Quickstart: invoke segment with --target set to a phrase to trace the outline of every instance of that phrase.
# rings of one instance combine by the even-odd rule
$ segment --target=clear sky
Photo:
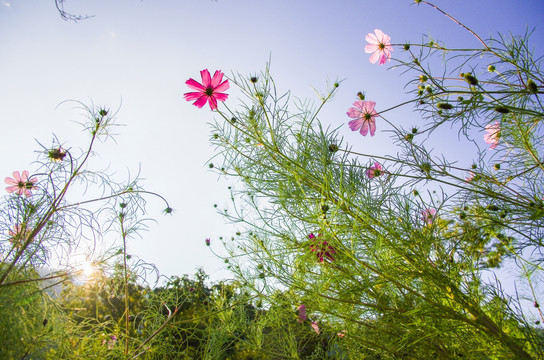
[[[184,82],[190,77],[200,80],[199,71],[205,68],[250,75],[260,72],[271,58],[271,71],[280,91],[291,90],[294,97],[316,99],[312,88],[325,90],[327,81],[343,80],[336,97],[319,118],[324,124],[342,128],[347,141],[370,152],[388,151],[386,134],[379,132],[385,128],[378,122],[377,136],[364,138],[349,130],[345,113],[354,101],[357,91],[366,91],[367,99],[376,101],[378,111],[408,99],[402,86],[410,79],[398,71],[370,64],[364,50],[366,34],[378,28],[391,36],[392,43],[419,42],[425,34],[444,41],[447,46],[478,46],[474,38],[441,14],[426,6],[415,6],[411,0],[171,0],[72,0],[66,2],[65,11],[94,17],[76,23],[63,21],[56,10],[54,0],[0,0],[0,115],[3,127],[0,144],[0,179],[16,170],[32,169],[38,147],[35,139],[49,145],[53,132],[68,147],[83,146],[84,137],[80,127],[70,120],[78,120],[78,113],[69,105],[56,106],[63,101],[71,99],[120,109],[117,122],[124,124],[114,144],[99,144],[96,150],[100,156],[98,164],[116,173],[119,182],[140,169],[144,187],[165,196],[176,211],[173,216],[164,217],[160,214],[163,204],[150,201],[149,214],[158,220],[142,238],[133,240],[129,246],[130,251],[157,266],[166,275],[193,273],[200,265],[215,279],[228,278],[228,272],[219,270],[223,264],[204,246],[204,238],[211,237],[213,247],[219,247],[219,236],[229,236],[237,230],[225,224],[212,205],[216,202],[220,208],[228,203],[227,181],[219,179],[205,166],[214,153],[208,142],[213,114],[207,106],[200,110],[183,100],[182,93],[189,91]],[[534,28],[533,44],[538,55],[543,55],[544,35],[541,23],[544,16],[543,0],[439,0],[435,3],[486,38],[499,32],[518,34]],[[418,122],[417,115],[406,108],[389,115],[389,119]],[[232,107],[238,100],[234,88],[229,103]],[[398,47],[392,55],[402,57],[402,52]]]

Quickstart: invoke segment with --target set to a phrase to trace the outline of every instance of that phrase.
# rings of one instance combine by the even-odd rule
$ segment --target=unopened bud
[[[538,87],[535,82],[531,79],[529,79],[527,83],[527,87],[530,93],[535,94],[539,93],[538,92]]]
[[[438,103],[437,106],[437,108],[441,109],[446,110],[452,109],[454,107],[449,103]]]

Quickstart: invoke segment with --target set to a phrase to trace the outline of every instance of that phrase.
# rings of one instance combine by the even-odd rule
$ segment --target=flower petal
[[[213,89],[216,90],[216,88],[221,82],[224,74],[219,70],[216,70],[210,84]]]
[[[374,136],[376,129],[375,119],[374,121],[373,117],[371,120],[365,122],[369,124],[370,131],[370,135],[373,136]]]
[[[376,47],[379,43],[379,41],[375,34],[371,33],[368,33],[365,38],[365,40],[371,44],[374,44]]]
[[[217,109],[217,101],[215,96],[213,95],[209,97],[209,105],[212,111],[213,110]]]
[[[229,95],[228,94],[220,93],[214,93],[214,97],[219,101],[223,101],[227,100]]]
[[[205,69],[201,71],[202,83],[202,84],[206,89],[211,83],[211,78],[208,69]]]
[[[5,183],[9,185],[13,185],[17,186],[19,182],[12,178],[8,177],[5,178]]]
[[[6,187],[6,191],[9,193],[17,192],[16,191],[20,188],[16,185],[12,186]]]
[[[349,128],[353,131],[357,131],[361,126],[363,121],[360,120],[362,119],[357,119],[350,121],[348,124]]]
[[[196,100],[193,104],[194,105],[198,107],[198,108],[202,108],[206,103],[208,99],[208,96],[204,95],[201,96],[201,97]]]
[[[184,96],[185,100],[189,101],[196,100],[203,96],[207,96],[204,93],[200,92],[188,92],[190,93],[185,93]]]
[[[374,64],[375,63],[380,59],[380,51],[376,51],[370,56],[369,61]]]
[[[364,49],[365,52],[368,53],[372,53],[378,51],[379,51],[379,49],[378,45],[372,44],[367,44]]]
[[[225,80],[216,87],[214,88],[214,92],[223,92],[227,90],[230,86],[228,80]]]
[[[360,134],[364,136],[366,136],[368,132],[369,126],[369,122],[367,121],[363,121],[362,124],[360,131]]]
[[[194,90],[200,91],[204,92],[206,88],[201,84],[194,80],[194,79],[191,78],[185,82],[191,88]]]

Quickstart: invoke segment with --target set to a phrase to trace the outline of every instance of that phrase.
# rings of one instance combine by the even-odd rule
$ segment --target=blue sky
[[[411,0],[368,1],[364,0],[181,0],[177,1],[125,0],[66,1],[65,10],[77,14],[88,14],[94,17],[76,23],[62,21],[52,0],[2,0],[0,6],[0,102],[3,125],[0,170],[8,177],[13,170],[33,169],[31,163],[35,158],[36,140],[49,144],[53,133],[68,146],[76,147],[84,144],[84,134],[72,120],[78,120],[78,113],[69,105],[56,106],[63,101],[72,99],[120,109],[117,120],[123,124],[115,143],[99,144],[97,164],[116,172],[120,181],[141,169],[144,187],[166,197],[177,212],[171,217],[161,217],[162,203],[150,201],[149,214],[158,220],[142,238],[133,240],[129,246],[133,253],[156,265],[166,275],[192,273],[201,265],[215,280],[228,276],[228,272],[219,270],[223,265],[203,244],[208,236],[217,248],[219,236],[230,236],[236,229],[225,224],[213,207],[214,202],[221,207],[228,204],[227,181],[220,180],[205,166],[214,153],[208,142],[213,114],[208,107],[200,110],[183,100],[182,94],[188,90],[184,83],[190,77],[199,80],[199,71],[205,68],[250,75],[260,72],[271,58],[271,72],[281,92],[291,90],[294,97],[316,99],[312,88],[326,90],[327,81],[343,80],[335,98],[320,117],[324,124],[336,127],[341,125],[347,141],[370,152],[388,151],[384,127],[379,122],[376,137],[364,138],[348,129],[345,113],[354,101],[357,91],[366,91],[367,99],[376,101],[378,111],[408,99],[403,86],[410,78],[398,71],[370,64],[364,51],[365,35],[378,27],[390,35],[393,43],[419,42],[425,34],[444,41],[447,46],[478,46],[474,38],[441,14],[426,6],[415,6]],[[540,56],[544,39],[541,24],[544,13],[544,3],[540,0],[512,1],[469,0],[443,1],[435,2],[485,38],[500,32],[519,34],[536,27],[532,44]],[[418,115],[405,108],[390,114],[388,119],[418,123]],[[233,88],[229,106],[239,101]],[[392,55],[402,57],[402,51],[397,48]]]

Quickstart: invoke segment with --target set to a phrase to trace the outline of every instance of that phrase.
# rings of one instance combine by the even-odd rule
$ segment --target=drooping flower
[[[315,243],[310,245],[310,251],[315,252],[317,257],[317,261],[320,263],[324,262],[326,259],[330,261],[334,261],[333,255],[336,253],[334,248],[329,245],[327,241],[321,241],[312,233],[307,236]],[[320,233],[317,237],[321,237]]]
[[[206,246],[210,246],[211,242],[210,238],[206,238],[205,241]]]
[[[12,193],[16,192],[19,196],[23,194],[27,197],[31,196],[31,191],[38,188],[34,185],[38,180],[35,178],[29,178],[29,173],[25,170],[20,175],[19,171],[12,172],[13,178],[7,177],[5,179],[5,183],[11,186],[5,188],[8,193]]]
[[[378,29],[375,29],[374,33],[367,33],[365,40],[370,43],[365,46],[365,52],[373,54],[369,57],[369,61],[373,64],[377,62],[381,65],[385,64],[387,60],[391,61],[390,60],[393,49],[390,43],[390,37]]]
[[[377,162],[376,162],[367,170],[366,174],[369,179],[373,179],[374,177],[378,177],[382,175],[384,172],[382,166]]]
[[[195,92],[189,92],[184,94],[184,98],[188,101],[196,101],[192,104],[201,109],[208,101],[211,110],[217,109],[217,101],[224,101],[228,99],[228,94],[222,93],[230,88],[228,80],[222,81],[224,74],[219,70],[215,71],[212,79],[209,72],[206,68],[205,69],[201,71],[202,84],[199,83],[191,78],[185,82],[191,89],[198,90]]]
[[[49,150],[48,155],[49,159],[52,161],[59,162],[63,160],[66,155],[66,150],[59,146],[60,147]]]
[[[297,321],[302,323],[303,322],[307,320],[306,310],[306,306],[303,304],[301,304],[297,309],[298,313],[298,317]]]
[[[379,116],[375,109],[374,110],[376,103],[372,101],[363,101],[359,100],[353,103],[354,107],[352,107],[348,110],[347,115],[354,120],[351,120],[348,124],[352,131],[356,131],[360,129],[360,135],[366,136],[370,129],[370,135],[374,136],[376,128],[375,117]]]
[[[421,211],[421,218],[427,225],[431,225],[433,222],[436,215],[436,209],[432,208],[428,208]]]
[[[320,334],[320,330],[318,325],[317,322],[313,321],[312,320],[311,326],[316,333],[319,334]]]
[[[25,224],[17,224],[12,227],[14,228],[9,230],[9,235],[12,237],[8,240],[14,247],[19,248],[26,240],[28,235],[28,230]]]
[[[486,143],[490,144],[489,149],[495,149],[498,144],[500,136],[500,125],[497,120],[492,124],[488,124],[485,128],[486,134],[484,134],[484,139]]]

